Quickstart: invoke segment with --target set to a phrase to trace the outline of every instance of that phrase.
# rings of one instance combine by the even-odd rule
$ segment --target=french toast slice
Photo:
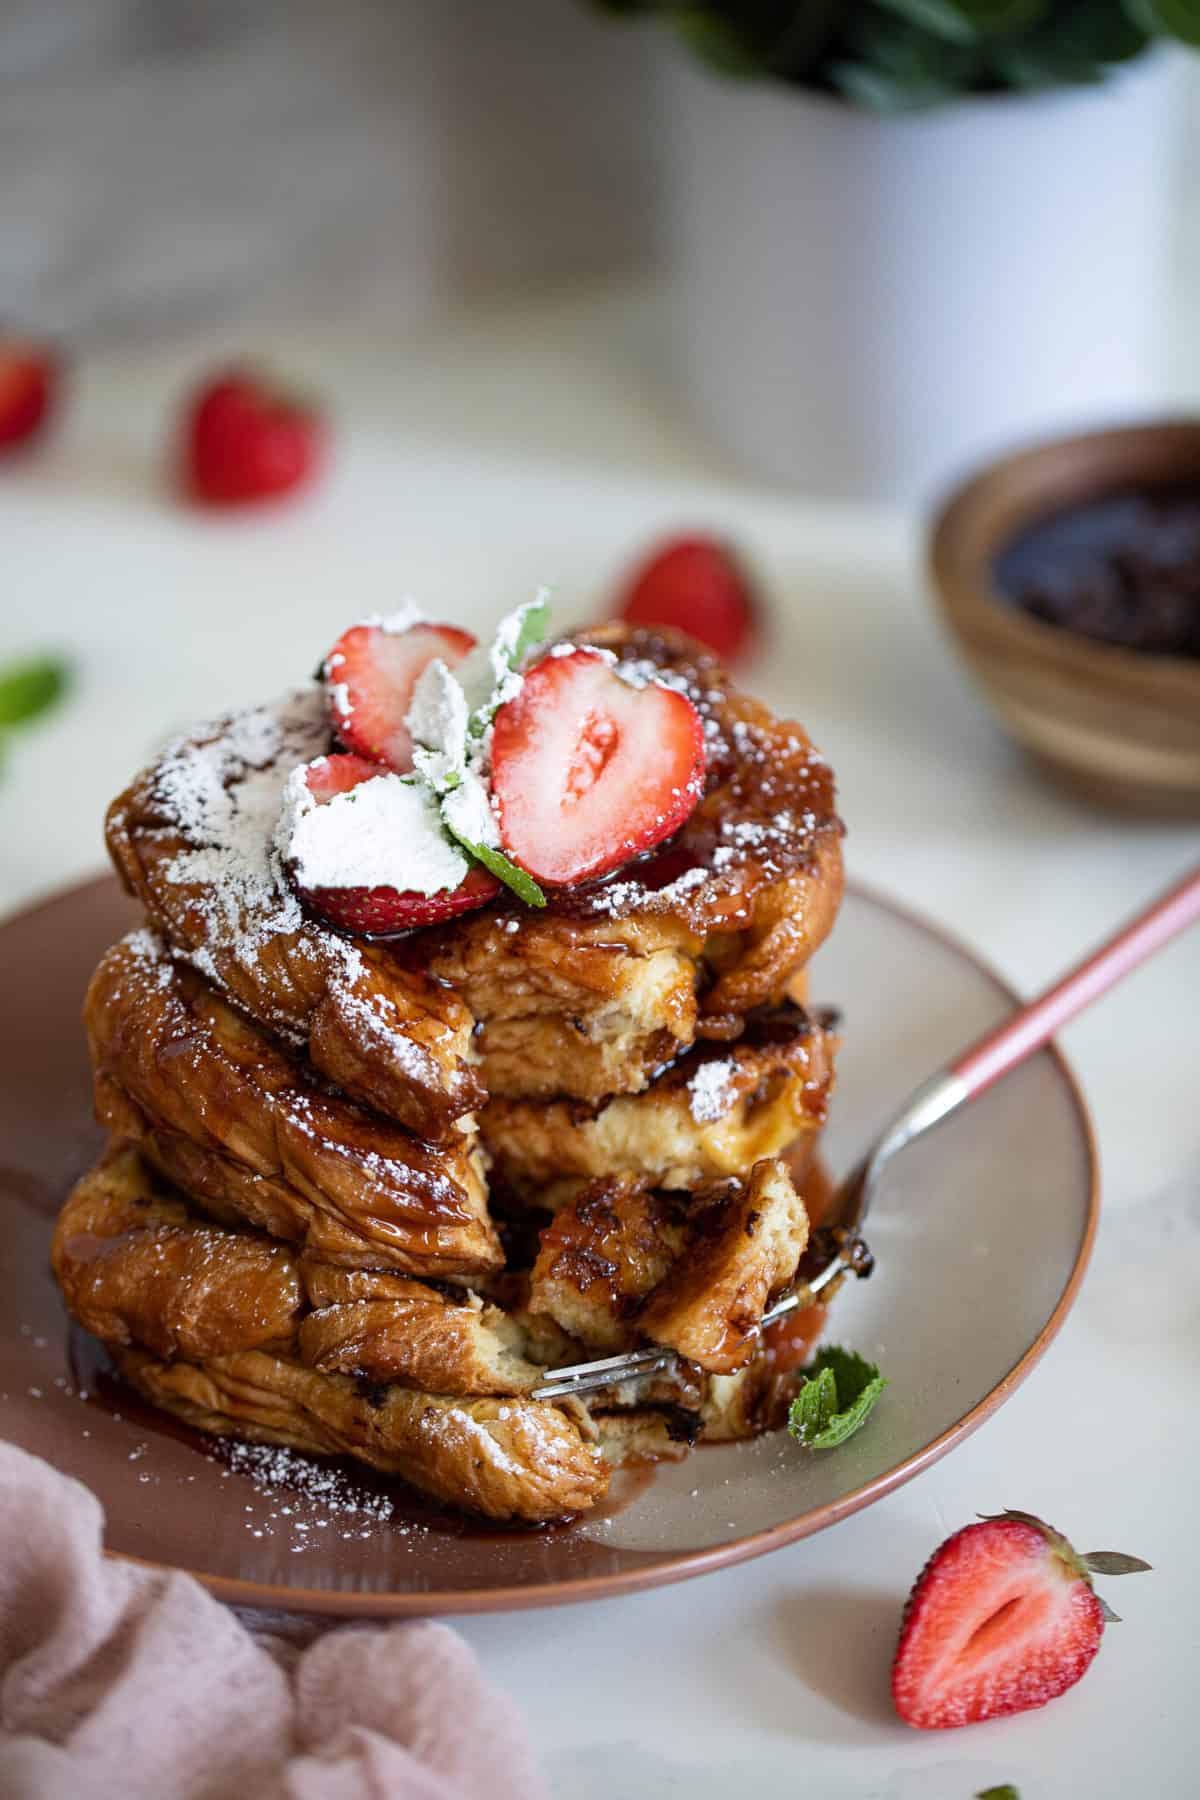
[[[634,1175],[666,1189],[693,1189],[713,1179],[743,1172],[761,1158],[778,1155],[801,1135],[817,1133],[824,1121],[833,1082],[836,1041],[829,1016],[812,1016],[792,1003],[748,1015],[741,1036],[730,1042],[700,1041],[670,1064],[639,1095],[616,1094],[594,1104],[570,1099],[544,1101],[492,1099],[480,1114],[480,1130],[497,1178],[510,1190],[552,1210],[570,1201],[583,1183],[612,1176]]]
[[[85,1007],[99,1118],[117,1135],[140,1144],[149,1159],[216,1217],[241,1218],[281,1239],[300,1242],[329,1261],[442,1277],[470,1278],[500,1267],[504,1257],[489,1214],[481,1154],[469,1118],[438,1145],[422,1144],[397,1125],[330,1090],[227,1003],[191,967],[174,963],[162,938],[145,927],[108,950],[92,979]]]
[[[318,1370],[456,1395],[520,1395],[536,1386],[547,1366],[530,1356],[568,1360],[577,1347],[534,1322],[528,1333],[520,1320],[471,1292],[433,1286],[387,1272],[342,1269],[250,1231],[224,1228],[203,1218],[129,1145],[114,1145],[78,1183],[60,1212],[52,1245],[52,1268],[74,1317],[106,1344],[137,1344],[159,1356],[203,1361],[244,1349],[269,1348]]]
[[[295,1255],[285,1246],[251,1233],[233,1233],[196,1219],[183,1200],[130,1148],[111,1149],[77,1184],[59,1213],[51,1248],[51,1267],[72,1315],[106,1345],[137,1344],[163,1358],[208,1356],[248,1349],[291,1346],[306,1301]]]
[[[711,1374],[731,1374],[752,1358],[769,1301],[793,1279],[808,1240],[808,1216],[783,1161],[763,1158],[744,1178],[718,1182],[688,1197],[663,1193],[632,1177],[591,1184],[544,1229],[531,1277],[529,1304],[599,1354],[631,1349],[647,1340],[665,1345]]]
[[[252,1442],[282,1445],[312,1454],[352,1457],[446,1503],[495,1519],[545,1523],[589,1510],[605,1496],[611,1475],[586,1416],[548,1403],[503,1397],[455,1398],[391,1384],[370,1390],[346,1375],[322,1373],[288,1358],[256,1350],[238,1352],[199,1362],[161,1360],[133,1346],[112,1350],[117,1370],[146,1400],[202,1431]]]
[[[484,1094],[473,1066],[472,1019],[459,996],[374,945],[341,937],[305,913],[289,884],[273,842],[285,785],[292,768],[328,750],[331,739],[320,690],[314,685],[274,704],[231,715],[178,739],[111,804],[106,821],[106,842],[118,873],[180,958],[187,960],[238,1009],[295,1049],[306,1049],[315,1068],[348,1093],[432,1141],[448,1136],[458,1118],[476,1109]]]

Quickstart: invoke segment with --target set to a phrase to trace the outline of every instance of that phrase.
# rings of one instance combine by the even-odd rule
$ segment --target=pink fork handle
[[[1026,1004],[959,1054],[947,1069],[966,1085],[965,1098],[978,1094],[1054,1036],[1058,1030],[1179,933],[1200,919],[1200,871],[1198,867],[1124,926],[1041,995]]]

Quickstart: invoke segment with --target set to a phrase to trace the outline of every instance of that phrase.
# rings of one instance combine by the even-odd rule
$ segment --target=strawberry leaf
[[[856,1353],[834,1345],[824,1346],[804,1372],[805,1380],[791,1405],[787,1429],[797,1441],[809,1448],[833,1448],[839,1446],[862,1427],[887,1383],[877,1367]]]
[[[1114,1576],[1136,1572],[1150,1572],[1153,1566],[1142,1559],[1122,1553],[1104,1551],[1085,1554],[1082,1560],[1091,1571],[1108,1576]]]
[[[54,705],[65,691],[68,678],[65,664],[53,658],[45,657],[18,664],[11,664],[0,672],[0,726],[7,727],[25,723]]]

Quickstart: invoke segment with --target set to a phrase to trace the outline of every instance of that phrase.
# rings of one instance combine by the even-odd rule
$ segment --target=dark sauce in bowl
[[[992,573],[1002,595],[1040,621],[1095,641],[1146,654],[1200,659],[1200,482],[1121,491],[1053,514],[1021,532],[996,558]]]

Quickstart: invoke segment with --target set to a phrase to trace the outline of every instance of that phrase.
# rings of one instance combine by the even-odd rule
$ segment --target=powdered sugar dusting
[[[694,1120],[699,1123],[711,1123],[721,1118],[736,1102],[735,1067],[731,1059],[725,1058],[703,1062],[696,1070],[687,1084],[690,1110]]]
[[[154,774],[153,799],[187,842],[165,869],[166,880],[193,890],[203,923],[204,943],[190,952],[190,960],[211,980],[219,979],[213,951],[229,956],[252,973],[262,947],[277,935],[301,933],[307,921],[285,876],[274,840],[286,784],[297,764],[308,763],[328,748],[329,730],[320,689],[314,684],[265,707],[253,708],[171,745]],[[356,947],[338,943],[349,973],[360,965]]]

